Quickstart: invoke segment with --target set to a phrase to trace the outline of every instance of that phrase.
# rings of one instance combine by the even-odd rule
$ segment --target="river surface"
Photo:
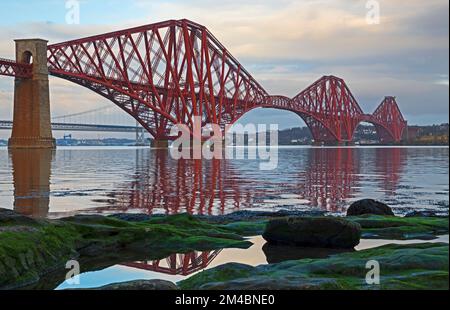
[[[58,290],[66,289],[95,288],[110,284],[138,280],[147,280],[160,279],[170,281],[175,283],[188,278],[200,272],[228,263],[239,263],[254,266],[272,264],[290,260],[325,258],[335,254],[349,252],[349,250],[293,247],[285,246],[269,245],[260,235],[247,239],[254,244],[249,249],[225,249],[209,251],[174,254],[162,260],[152,260],[127,262],[88,272],[82,272],[76,282],[62,281],[54,288]],[[362,239],[360,243],[354,250],[358,251],[377,247],[388,244],[412,244],[426,242],[422,240],[404,240]],[[431,243],[449,243],[449,235],[443,235],[436,239],[427,241]],[[48,281],[44,278],[42,282]]]
[[[342,214],[352,201],[362,198],[374,198],[388,203],[397,215],[401,215],[413,210],[432,210],[448,214],[449,202],[449,147],[359,147],[337,148],[313,147],[279,147],[278,152],[278,167],[273,170],[259,170],[259,160],[173,160],[168,151],[157,151],[146,148],[119,147],[97,148],[60,148],[55,151],[9,151],[5,148],[0,148],[0,207],[13,209],[21,213],[38,217],[56,218],[81,213],[109,214],[122,212],[156,214],[170,214],[186,212],[197,214],[222,214],[244,209],[261,210],[324,210],[332,214]]]
[[[85,148],[59,148],[55,151],[47,150],[15,150],[0,149],[0,207],[13,209],[18,212],[40,218],[55,218],[77,214],[104,214],[123,213],[172,214],[186,212],[197,214],[224,214],[239,210],[317,210],[336,215],[343,214],[352,201],[362,198],[374,198],[388,203],[399,216],[414,210],[432,210],[448,215],[449,203],[449,149],[445,147],[359,147],[337,148],[313,147],[278,147],[278,166],[272,170],[260,170],[260,160],[174,160],[167,151],[127,147]],[[100,287],[107,284],[140,279],[163,279],[176,282],[194,275],[203,270],[231,262],[237,262],[254,266],[301,258],[324,258],[340,252],[335,250],[268,245],[260,235],[248,239],[254,244],[249,249],[226,249],[173,254],[161,260],[128,261],[80,273],[79,284],[66,282],[64,274],[48,275],[31,288],[59,289]],[[389,243],[412,243],[425,241],[363,240],[355,250],[367,249]],[[428,242],[449,242],[447,235]]]

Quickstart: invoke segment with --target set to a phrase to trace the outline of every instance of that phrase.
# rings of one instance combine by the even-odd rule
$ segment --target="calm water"
[[[172,213],[189,212],[199,214],[222,214],[244,209],[266,210],[283,209],[319,209],[338,214],[344,212],[349,203],[360,198],[373,198],[386,201],[399,215],[414,209],[433,209],[448,214],[449,198],[449,151],[448,147],[424,148],[413,147],[397,148],[356,147],[352,148],[279,148],[279,167],[272,171],[260,171],[258,160],[172,160],[167,151],[157,151],[143,148],[60,148],[56,151],[20,151],[8,152],[6,148],[0,149],[0,207],[15,209],[19,212],[39,217],[59,217],[79,213],[113,213],[122,212],[145,213]]]
[[[66,281],[54,282],[49,288],[64,289],[101,287],[109,284],[137,280],[163,279],[168,281],[177,282],[190,277],[204,270],[210,269],[227,263],[234,262],[255,266],[276,263],[283,261],[310,258],[325,258],[331,255],[346,251],[342,250],[277,246],[267,244],[263,238],[259,236],[248,239],[254,244],[248,249],[226,249],[210,251],[183,253],[174,254],[162,260],[137,261],[114,265],[103,269],[80,273],[78,285]],[[408,241],[373,239],[374,240],[362,239],[360,243],[355,249],[357,251],[377,247],[388,244],[404,244],[423,243],[423,240],[406,240]],[[429,242],[433,243],[449,243],[449,236],[445,235]],[[44,286],[48,285],[48,280],[44,279],[40,282],[46,282]]]
[[[108,214],[120,212],[147,213],[172,213],[189,212],[199,214],[222,214],[244,209],[263,210],[291,209],[308,210],[323,210],[336,214],[343,213],[352,201],[368,197],[383,200],[392,206],[397,214],[403,214],[414,209],[431,209],[448,214],[449,196],[449,148],[323,148],[301,147],[297,148],[279,148],[279,167],[272,171],[261,171],[257,160],[173,160],[167,151],[157,151],[144,148],[60,148],[56,151],[10,151],[0,148],[0,207],[13,208],[19,212],[37,217],[60,217],[78,213],[97,213]],[[139,279],[164,279],[176,282],[191,276],[203,270],[231,262],[238,262],[255,266],[293,259],[326,257],[336,252],[332,250],[271,246],[259,236],[251,238],[253,246],[248,249],[227,249],[211,251],[184,253],[175,253],[162,260],[127,261],[97,270],[85,271],[80,275],[80,284],[74,287],[65,282],[65,272],[43,278],[34,288],[58,289],[96,287],[108,284]],[[378,240],[362,240],[356,250],[379,246],[394,241]],[[448,242],[448,235],[433,241]]]

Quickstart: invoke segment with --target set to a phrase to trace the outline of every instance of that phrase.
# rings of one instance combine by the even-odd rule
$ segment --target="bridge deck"
[[[134,133],[138,130],[143,130],[142,127],[131,126],[113,125],[101,125],[87,124],[65,123],[52,123],[52,130],[63,131],[84,131],[89,132],[87,131],[98,132],[125,132]],[[13,121],[4,120],[0,120],[0,130],[11,130],[13,125]]]

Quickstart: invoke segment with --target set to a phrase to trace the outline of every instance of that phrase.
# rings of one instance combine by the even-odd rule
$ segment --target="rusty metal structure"
[[[351,142],[358,123],[367,122],[375,125],[382,142],[399,142],[407,126],[394,97],[386,97],[373,114],[365,114],[343,79],[333,76],[324,76],[293,98],[270,95],[212,34],[202,25],[185,19],[167,21],[65,42],[49,45],[47,49],[47,65],[49,74],[70,81],[87,88],[110,100],[134,118],[158,141],[166,141],[176,139],[169,133],[173,124],[185,124],[193,131],[195,118],[201,118],[202,124],[218,124],[223,126],[234,123],[248,111],[258,108],[272,108],[292,111],[300,116],[310,129],[315,141],[319,143],[342,143]],[[20,80],[32,78],[31,64],[0,59],[0,75],[14,76]]]

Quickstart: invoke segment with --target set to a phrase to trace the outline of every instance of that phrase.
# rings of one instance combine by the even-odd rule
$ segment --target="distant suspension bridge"
[[[137,123],[133,125],[133,120],[126,114],[120,111],[116,106],[107,105],[97,108],[80,112],[52,117],[51,121],[52,130],[57,131],[63,131],[70,132],[74,131],[93,132],[104,132],[127,133],[136,133],[136,144],[144,144],[145,133],[145,129]],[[13,120],[0,120],[0,130],[12,130],[13,124]]]

